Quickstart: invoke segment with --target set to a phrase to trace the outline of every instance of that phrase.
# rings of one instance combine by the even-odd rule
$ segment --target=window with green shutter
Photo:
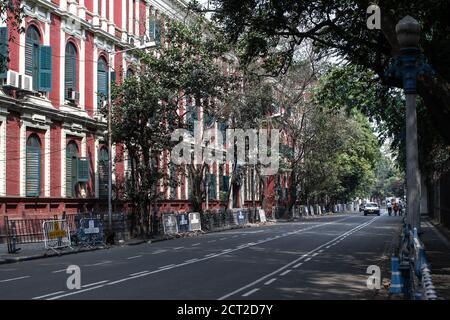
[[[225,121],[220,121],[218,125],[218,129],[222,135],[222,141],[225,145],[226,139],[226,131],[228,127],[228,123]]]
[[[25,74],[33,77],[33,90],[39,91],[39,82],[40,60],[39,58],[40,54],[40,34],[36,27],[30,26],[26,33],[25,58]]]
[[[70,141],[66,148],[66,197],[75,197],[76,195],[75,188],[77,183],[78,177],[78,148],[76,142]]]
[[[0,79],[2,79],[6,78],[8,67],[8,28],[6,27],[0,27]]]
[[[186,102],[186,119],[188,130],[192,133],[194,133],[194,130],[195,122],[198,121],[198,115],[197,108],[189,102]]]
[[[170,188],[170,198],[171,200],[175,200],[176,198],[176,192],[178,179],[177,178],[177,173],[176,166],[172,164],[170,166],[170,184],[169,182]]]
[[[214,174],[209,174],[209,184],[208,195],[210,200],[216,200],[217,198],[217,190],[216,185],[217,187],[216,179],[216,175]]]
[[[77,168],[78,168],[77,173],[77,181],[80,182],[88,182],[89,180],[89,159],[85,157],[78,159]]]
[[[65,99],[71,99],[71,93],[76,90],[76,49],[73,43],[69,42],[66,46],[65,55]]]
[[[108,150],[105,148],[101,148],[99,154],[98,166],[99,184],[99,198],[104,198],[108,197],[108,173],[109,159]]]
[[[106,60],[104,58],[100,58],[98,62],[97,71],[97,86],[98,104],[99,109],[108,96],[108,72]]]
[[[49,46],[40,46],[39,51],[39,87],[38,91],[45,92],[50,92],[52,87],[52,48]]]
[[[26,196],[31,197],[38,197],[40,194],[40,153],[41,153],[40,149],[41,145],[38,136],[32,135],[27,139],[26,152]]]
[[[222,191],[227,192],[229,191],[229,187],[230,177],[228,176],[223,176],[222,179]]]
[[[204,128],[207,129],[212,127],[214,119],[214,116],[209,112],[204,112],[203,114]]]

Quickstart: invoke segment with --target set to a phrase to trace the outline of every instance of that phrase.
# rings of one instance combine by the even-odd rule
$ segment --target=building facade
[[[181,19],[187,4],[181,0],[23,0],[25,17],[20,26],[24,32],[19,32],[11,20],[1,19],[0,28],[0,51],[9,58],[0,75],[0,214],[11,216],[54,215],[65,211],[69,213],[90,209],[103,210],[106,206],[108,171],[108,150],[105,138],[107,129],[106,122],[99,110],[108,94],[108,81],[119,82],[137,66],[138,60],[129,52],[120,52],[138,46],[144,41],[164,41],[162,26],[171,19]],[[259,203],[259,184],[254,171],[249,170],[241,183],[232,187],[231,206],[241,207]],[[211,167],[209,177],[208,204],[210,208],[218,208],[228,188],[231,164]],[[163,211],[189,210],[189,184],[187,180],[182,182],[176,187],[162,187],[163,200],[160,205]],[[122,146],[114,145],[112,150],[113,168],[113,185],[118,186],[126,179],[129,168],[126,152]],[[114,197],[114,206],[120,211],[127,205],[118,197]],[[194,118],[203,122],[203,116],[200,111]],[[220,124],[215,123],[214,130],[221,130]],[[269,185],[276,179],[269,179]],[[266,189],[270,194],[272,186]],[[111,68],[111,80],[108,75]]]

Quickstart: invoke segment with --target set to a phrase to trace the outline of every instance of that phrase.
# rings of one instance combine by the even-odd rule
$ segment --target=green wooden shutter
[[[159,20],[158,19],[155,23],[155,41],[157,45],[160,45],[161,43],[161,21]]]
[[[77,172],[77,181],[80,182],[88,182],[89,180],[89,163],[88,158],[80,158],[78,159]]]
[[[217,198],[216,179],[216,175],[212,174],[209,174],[209,190],[208,188],[209,194],[209,199],[214,200]]]
[[[108,151],[104,148],[100,150],[98,166],[99,178],[99,196],[100,198],[104,198],[108,196]]]
[[[229,183],[230,177],[228,176],[223,176],[222,179],[223,183],[222,185],[223,189],[222,190],[226,192],[228,192],[229,188]]]
[[[2,79],[6,78],[8,67],[8,28],[6,27],[0,27],[0,79]]]
[[[26,149],[26,196],[35,197],[40,196],[40,147],[32,146],[27,146]]]
[[[39,91],[47,92],[51,91],[52,83],[52,48],[49,46],[40,46],[39,55]]]
[[[26,41],[25,52],[25,74],[31,76],[33,76],[33,52],[34,44],[30,41]]]
[[[75,91],[76,85],[76,53],[74,47],[71,43],[68,43],[66,48],[65,55],[66,53],[65,60],[65,98],[70,100],[71,96],[71,91]]]
[[[73,197],[74,192],[72,177],[72,166],[73,162],[72,155],[68,155],[66,158],[66,197]]]
[[[114,85],[116,84],[116,73],[117,72],[113,71],[111,73],[111,84]]]
[[[108,92],[108,76],[106,63],[105,61],[101,59],[98,64],[97,81],[97,87],[98,99],[99,107],[101,107],[101,102],[105,100],[107,96]]]
[[[150,15],[149,20],[149,36],[151,41],[154,41],[155,39],[155,19],[154,15]]]
[[[176,191],[178,179],[177,178],[176,168],[174,164],[170,165],[170,199],[175,200],[176,198]]]

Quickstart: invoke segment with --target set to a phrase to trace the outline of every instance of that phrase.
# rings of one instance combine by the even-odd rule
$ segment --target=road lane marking
[[[303,262],[302,262],[300,263],[299,263],[292,268],[297,268],[303,264]]]
[[[89,287],[97,285],[108,282],[110,280],[105,280],[97,282],[84,285],[80,286],[83,288]]]
[[[215,254],[217,253],[213,253],[205,255],[205,257],[209,257],[217,255]]]
[[[256,288],[252,290],[251,290],[248,292],[242,295],[244,297],[250,296],[252,294],[258,291],[259,289],[260,288]]]
[[[178,247],[174,248],[174,250],[179,250],[185,248],[183,247]]]
[[[62,269],[60,270],[52,271],[52,273],[57,273],[64,272],[68,269]]]
[[[138,272],[131,274],[130,275],[130,276],[134,276],[149,272],[150,271],[146,270],[144,271]]]
[[[197,246],[201,244],[199,243],[195,243],[197,244],[193,244],[190,246]]]
[[[93,290],[104,287],[105,285],[102,284],[102,285],[92,287],[85,289],[78,290],[76,291],[61,295],[57,296],[47,299],[45,300],[53,300],[60,299],[60,298],[68,296],[77,294],[88,291]]]
[[[13,281],[18,280],[29,278],[31,277],[29,276],[21,276],[23,277],[9,278],[11,279],[0,280],[0,283]]]
[[[171,268],[177,265],[173,264],[170,264],[170,265],[163,266],[158,268],[159,269],[164,269]]]
[[[149,272],[140,274],[130,277],[123,278],[115,281],[104,284],[94,287],[82,290],[78,290],[72,293],[65,295],[54,297],[50,300],[58,299],[68,295],[72,295],[95,289],[104,287],[106,285],[113,285],[127,281],[154,274],[168,270],[177,267],[181,267],[190,264],[185,262],[177,265],[172,265],[161,267],[156,270]],[[314,225],[310,227],[302,229],[295,231],[295,234],[297,234],[313,229],[331,224],[335,224],[353,218],[353,216],[346,216],[346,217],[335,221],[331,221],[326,223]],[[224,253],[218,253],[211,256],[200,259],[195,262],[199,262],[211,259],[226,254]],[[231,251],[237,251],[248,247],[248,245],[245,245],[241,248],[232,249]],[[166,250],[162,250],[158,252],[152,254],[168,251]],[[266,240],[263,242],[268,242],[276,239],[272,239],[270,240]],[[305,255],[300,258],[302,259],[309,254]]]
[[[44,298],[55,295],[60,294],[65,292],[63,291],[60,291],[56,292],[40,296],[36,297],[33,297],[32,300],[35,300]]]
[[[216,240],[212,240],[208,241],[208,243],[212,243],[218,241]]]
[[[151,254],[157,254],[165,252],[167,252],[167,250],[162,249],[157,251],[156,251]]]
[[[229,252],[233,250],[231,249],[225,249],[221,251],[224,253]]]
[[[281,274],[279,275],[283,276],[291,272],[293,270],[287,270]]]
[[[128,260],[134,259],[142,257],[142,255],[136,255],[138,256],[134,256],[126,258]]]
[[[317,252],[321,253],[325,250],[322,249]]]
[[[318,252],[315,253],[311,256],[314,257],[318,255],[320,253]]]
[[[226,240],[228,238],[221,238],[218,240]]]
[[[87,267],[88,266],[96,266],[108,264],[113,262],[111,261],[104,261],[102,262],[101,262],[93,264],[87,265],[83,265]]]
[[[311,260],[313,258],[310,257],[306,259],[305,258],[305,262],[307,262]]]
[[[264,285],[269,285],[278,279],[276,278],[272,278],[272,279],[264,283]]]
[[[295,264],[302,260],[304,256],[298,258],[282,267],[256,280],[248,284],[229,293],[217,299],[219,300],[223,300],[255,285],[268,278],[273,276]],[[372,223],[380,217],[376,217],[371,220],[360,225],[359,225],[343,234],[347,234],[352,231],[359,230],[367,226]],[[334,241],[343,235],[339,235],[339,236],[325,243],[307,253],[309,255],[319,250],[328,245]],[[334,223],[332,222],[328,223],[325,224]],[[342,221],[341,219],[337,221]],[[342,220],[346,220],[345,218]]]
[[[184,262],[189,263],[195,262],[199,260],[198,258],[193,258],[195,259],[191,259]]]

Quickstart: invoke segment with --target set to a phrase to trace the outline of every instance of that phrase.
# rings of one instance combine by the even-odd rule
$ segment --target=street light
[[[111,117],[112,94],[111,91],[111,73],[112,59],[115,54],[127,52],[128,51],[140,49],[140,50],[145,49],[156,47],[155,40],[150,42],[146,42],[137,47],[127,49],[113,52],[112,50],[107,52],[108,54],[108,218],[109,230],[112,231],[112,140]]]
[[[406,170],[407,188],[407,222],[410,228],[416,228],[420,231],[420,174],[418,160],[417,127],[416,101],[417,91],[417,76],[425,73],[434,74],[431,68],[426,62],[418,46],[419,45],[421,26],[415,19],[410,16],[406,16],[397,23],[396,28],[397,37],[400,47],[400,55],[393,60],[388,71],[388,77],[401,79],[403,83],[403,87],[406,98],[406,156],[407,166]]]

